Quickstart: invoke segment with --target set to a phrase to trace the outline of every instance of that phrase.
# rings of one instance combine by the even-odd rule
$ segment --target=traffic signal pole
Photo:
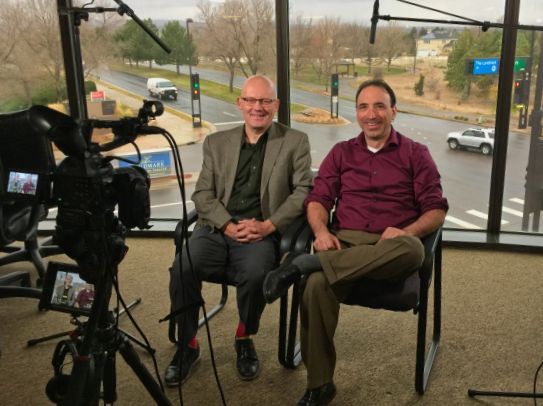
[[[192,116],[193,128],[197,128],[201,127],[201,112],[200,91],[200,87],[199,74],[195,73],[190,75],[191,89],[191,110]]]
[[[332,73],[331,76],[331,106],[330,110],[331,114],[331,118],[338,118],[339,114],[339,103],[338,99],[339,89],[339,80],[338,73]]]

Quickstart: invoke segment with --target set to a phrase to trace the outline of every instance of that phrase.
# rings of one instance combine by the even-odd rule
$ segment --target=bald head
[[[266,88],[274,95],[270,98],[277,98],[277,94],[274,82],[266,76],[262,75],[254,75],[247,78],[242,88],[241,93],[241,97],[245,96],[247,89],[251,87],[257,86],[262,89]]]

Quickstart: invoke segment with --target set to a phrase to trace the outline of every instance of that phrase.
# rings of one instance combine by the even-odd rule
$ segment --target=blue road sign
[[[499,68],[499,58],[485,58],[483,59],[473,59],[473,68],[472,75],[481,75],[498,74]]]

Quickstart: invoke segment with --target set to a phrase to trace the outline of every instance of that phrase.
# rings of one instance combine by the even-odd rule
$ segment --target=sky
[[[355,21],[369,24],[374,2],[373,0],[290,0],[290,14],[291,18],[300,14],[304,17],[315,19],[326,17],[339,17],[345,21]],[[499,22],[503,15],[506,0],[408,0],[411,2],[473,19],[494,22]],[[175,19],[182,20],[189,18],[198,19],[198,12],[196,6],[199,0],[123,0],[140,18],[163,19]],[[380,0],[379,14],[396,17],[427,18],[443,20],[451,20],[456,18],[420,8],[394,0]],[[521,11],[520,20],[521,24],[543,25],[543,7],[541,7],[542,0],[521,0]],[[401,25],[414,25],[402,21]]]

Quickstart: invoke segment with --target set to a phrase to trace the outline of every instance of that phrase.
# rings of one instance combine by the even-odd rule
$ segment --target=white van
[[[178,90],[173,83],[169,80],[162,78],[149,78],[147,82],[147,87],[150,97],[156,97],[162,100],[166,99],[170,99],[177,100]]]

